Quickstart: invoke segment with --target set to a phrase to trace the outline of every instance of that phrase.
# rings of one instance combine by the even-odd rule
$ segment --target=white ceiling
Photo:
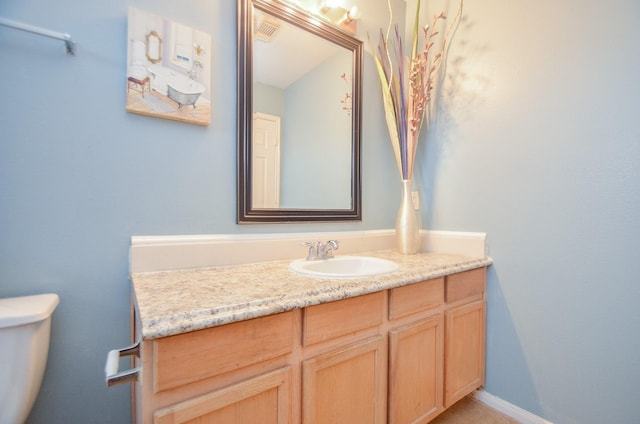
[[[274,37],[268,42],[254,40],[253,68],[254,72],[254,82],[259,82],[283,89],[331,56],[335,54],[340,47],[332,43],[288,23],[280,21],[282,25]]]

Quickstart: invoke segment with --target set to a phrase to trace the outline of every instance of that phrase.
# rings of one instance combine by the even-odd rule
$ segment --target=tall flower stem
[[[413,31],[413,38],[409,56],[405,56],[402,39],[396,24],[392,34],[391,23],[393,18],[391,0],[388,0],[390,19],[386,34],[380,31],[380,41],[374,58],[381,85],[386,122],[398,168],[403,180],[412,178],[417,146],[423,125],[429,126],[433,101],[432,92],[439,79],[441,67],[445,64],[449,45],[447,42],[454,34],[462,15],[463,0],[460,0],[458,11],[451,25],[443,35],[437,30],[441,20],[446,19],[445,13],[441,13],[433,17],[431,26],[427,25],[421,31],[419,23],[421,0],[417,1],[415,21]],[[422,39],[423,47],[418,49]]]

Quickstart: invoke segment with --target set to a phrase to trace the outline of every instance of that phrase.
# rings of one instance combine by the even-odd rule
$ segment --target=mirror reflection
[[[352,52],[346,49],[260,11],[256,11],[254,41],[253,114],[253,204],[254,208],[267,208],[348,209],[351,204],[350,182],[351,176],[351,112],[342,108],[345,95],[351,95],[351,86],[340,77],[351,72]]]
[[[242,0],[239,15],[239,164],[238,222],[263,222],[360,219],[360,170],[359,166],[361,69],[362,65],[362,43],[342,31],[303,12],[278,2],[266,2],[262,0]]]

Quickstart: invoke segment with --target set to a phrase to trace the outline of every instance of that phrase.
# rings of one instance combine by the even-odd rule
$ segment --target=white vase
[[[396,221],[396,232],[397,248],[400,253],[405,254],[413,254],[418,252],[420,244],[419,225],[418,216],[413,203],[411,190],[412,180],[402,180],[402,198]]]

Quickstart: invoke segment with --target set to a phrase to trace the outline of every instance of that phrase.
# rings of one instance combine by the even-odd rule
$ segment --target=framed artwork
[[[188,26],[130,6],[128,16],[127,85],[126,108],[127,112],[192,123],[205,126],[210,125],[211,115],[211,36]]]

